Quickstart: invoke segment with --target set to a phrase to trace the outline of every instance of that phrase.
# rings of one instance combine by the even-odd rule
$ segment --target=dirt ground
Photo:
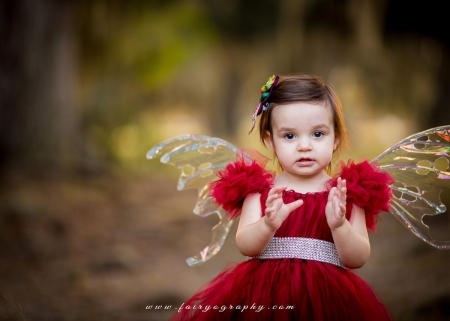
[[[191,213],[196,197],[196,190],[176,192],[176,181],[153,176],[129,178],[111,175],[70,179],[28,177],[15,173],[4,178],[0,188],[0,320],[48,320],[79,321],[83,320],[152,321],[167,320],[174,309],[187,299],[204,283],[221,271],[227,263],[244,260],[237,250],[234,240],[235,224],[223,248],[215,258],[198,267],[188,267],[185,258],[197,253],[208,244],[216,217],[200,218]],[[398,320],[450,320],[450,252],[433,248],[409,233],[391,214],[383,213],[376,233],[371,235],[372,253],[369,262],[357,272],[373,286]],[[450,218],[438,223],[441,235],[450,235]],[[157,305],[171,305],[173,310],[155,309]]]

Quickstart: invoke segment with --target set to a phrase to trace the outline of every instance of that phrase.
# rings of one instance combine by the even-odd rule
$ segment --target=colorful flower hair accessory
[[[255,110],[252,117],[252,127],[248,134],[250,134],[253,130],[255,126],[256,122],[256,118],[264,111],[268,109],[270,104],[268,101],[271,94],[274,88],[278,85],[279,77],[278,75],[274,75],[269,78],[269,79],[265,85],[261,87],[260,94],[261,94],[260,98],[260,102],[255,109]]]

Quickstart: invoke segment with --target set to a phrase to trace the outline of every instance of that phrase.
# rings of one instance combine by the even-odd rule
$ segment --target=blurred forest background
[[[259,89],[271,74],[310,73],[320,75],[336,88],[342,100],[351,137],[351,148],[341,158],[370,159],[412,133],[450,123],[450,34],[447,29],[447,13],[441,1],[414,2],[402,0],[260,0],[179,0],[2,0],[0,7],[0,320],[167,320],[170,312],[144,309],[148,305],[180,305],[204,283],[221,271],[227,262],[243,260],[234,243],[235,225],[222,251],[208,263],[196,268],[187,267],[184,259],[200,251],[209,241],[211,227],[217,222],[215,217],[199,218],[192,214],[197,191],[176,192],[177,169],[144,159],[146,152],[155,144],[173,136],[189,133],[219,136],[240,147],[261,148],[256,134],[248,135],[253,110],[259,100]],[[409,233],[392,215],[384,213],[377,233],[371,235],[372,255],[367,265],[357,272],[373,286],[398,320],[450,320],[450,252],[435,249]],[[450,220],[447,213],[437,221],[439,237],[449,236]]]

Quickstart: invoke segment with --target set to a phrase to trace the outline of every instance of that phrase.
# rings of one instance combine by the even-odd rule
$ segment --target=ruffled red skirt
[[[174,314],[170,320],[310,320],[371,320],[375,321],[386,320],[391,320],[391,316],[369,285],[352,271],[326,263],[296,259],[275,259],[271,260],[253,260],[237,264],[230,264],[215,278],[206,284]]]

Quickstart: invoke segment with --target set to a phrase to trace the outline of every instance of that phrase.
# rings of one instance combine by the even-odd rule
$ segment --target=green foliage
[[[187,3],[182,3],[155,10],[150,10],[133,13],[127,26],[121,32],[119,38],[115,43],[113,49],[118,52],[118,58],[135,72],[141,84],[148,90],[152,90],[162,87],[173,79],[182,66],[208,48],[215,41],[215,32],[212,24],[201,7]]]
[[[158,97],[162,89],[175,81],[184,68],[212,46],[216,40],[216,30],[201,6],[191,3],[182,2],[156,5],[147,5],[131,2],[126,7],[102,6],[98,3],[90,8],[92,21],[85,20],[82,30],[85,32],[82,51],[82,85],[85,131],[89,140],[100,149],[98,153],[107,159],[122,163],[144,158],[146,150],[159,137],[158,130],[161,120],[155,111],[163,105]],[[151,113],[151,117],[140,117]],[[99,25],[97,20],[101,20],[104,24]]]

